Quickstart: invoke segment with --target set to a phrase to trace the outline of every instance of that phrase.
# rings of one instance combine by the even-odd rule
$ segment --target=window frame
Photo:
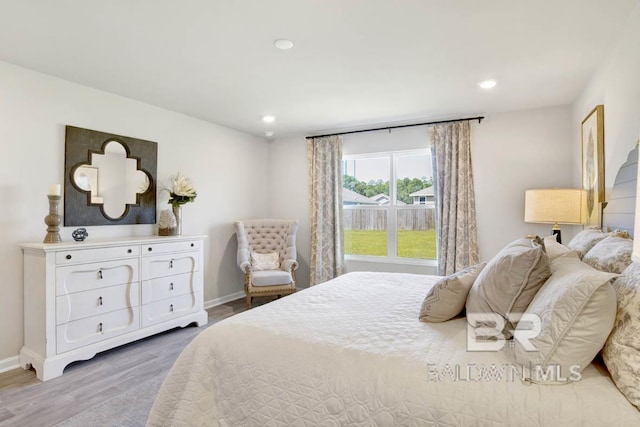
[[[397,241],[398,233],[397,214],[398,208],[405,209],[426,209],[424,204],[400,205],[397,202],[397,162],[399,157],[414,155],[425,155],[432,156],[429,148],[423,149],[415,149],[379,152],[363,153],[348,155],[343,155],[342,162],[361,159],[380,157],[385,157],[389,159],[389,205],[343,205],[343,210],[360,209],[383,210],[387,210],[387,256],[382,256],[347,254],[345,252],[345,260],[363,261],[376,263],[430,266],[438,266],[438,259],[428,259],[399,257],[397,254]],[[390,224],[393,224],[393,232],[390,231]]]

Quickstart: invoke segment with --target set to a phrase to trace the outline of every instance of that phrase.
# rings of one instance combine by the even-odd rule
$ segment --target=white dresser
[[[199,326],[207,323],[207,313],[203,308],[203,270],[202,265],[204,236],[153,237],[51,244],[34,243],[21,245],[24,253],[24,345],[20,353],[20,365],[25,369],[33,366],[39,379],[43,381],[59,376],[70,362],[92,358],[97,353],[162,331],[195,323]]]

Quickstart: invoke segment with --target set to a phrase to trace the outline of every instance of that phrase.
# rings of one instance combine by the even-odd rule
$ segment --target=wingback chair
[[[298,224],[297,220],[262,219],[256,220],[235,221],[235,228],[238,241],[237,262],[239,268],[245,273],[245,288],[247,309],[251,309],[252,297],[257,296],[281,296],[296,292],[295,272],[297,268],[296,235]],[[256,266],[252,265],[252,253],[256,259],[256,254],[273,254],[278,253],[276,265],[272,265],[272,269],[264,269],[258,270]]]

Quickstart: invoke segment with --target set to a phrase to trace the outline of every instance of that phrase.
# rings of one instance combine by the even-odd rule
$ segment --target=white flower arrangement
[[[169,192],[170,196],[168,203],[175,207],[194,201],[197,195],[195,187],[191,180],[191,179],[182,176],[179,171],[177,174],[170,177],[169,180],[169,185],[162,189]]]

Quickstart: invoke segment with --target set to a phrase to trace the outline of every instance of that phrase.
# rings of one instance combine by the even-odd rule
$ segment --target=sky
[[[345,162],[346,167],[345,173],[354,177],[354,168],[356,179],[366,182],[380,180],[389,181],[389,157],[378,157],[376,158],[360,158],[356,160],[349,160]],[[427,155],[399,155],[397,158],[397,174],[399,179],[407,178],[420,178],[425,177],[428,179],[432,177],[431,156]]]

